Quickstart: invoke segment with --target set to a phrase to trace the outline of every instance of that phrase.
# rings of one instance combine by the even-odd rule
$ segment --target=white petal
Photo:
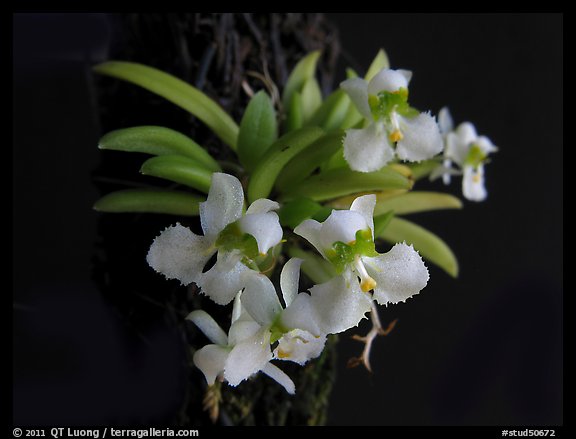
[[[286,391],[290,394],[295,394],[295,386],[293,382],[288,375],[272,363],[267,363],[262,370],[262,372],[271,378],[284,387]]]
[[[318,357],[322,353],[326,340],[326,335],[316,336],[306,331],[299,329],[295,329],[285,334],[279,339],[279,343],[274,352],[274,358],[281,360],[286,360],[295,362],[302,365],[311,359]]]
[[[273,357],[270,348],[270,333],[267,329],[262,329],[252,337],[245,341],[234,346],[227,358],[224,369],[224,377],[230,385],[235,386],[255,373],[261,370]]]
[[[292,258],[287,261],[282,269],[280,276],[280,286],[286,308],[291,304],[298,294],[299,287],[300,269],[303,259],[297,258]]]
[[[196,283],[200,286],[201,290],[205,294],[218,304],[225,305],[232,301],[236,295],[244,286],[242,274],[251,270],[240,262],[240,255],[230,252],[219,251],[216,264],[209,270],[201,275]]]
[[[368,272],[376,281],[377,285],[374,289],[373,297],[380,304],[395,303],[402,302],[414,295],[419,293],[427,284],[429,277],[428,271],[420,255],[410,246],[404,243],[398,243],[389,252],[373,258],[365,257],[362,259]]]
[[[253,202],[248,208],[246,212],[247,215],[252,214],[266,213],[274,210],[278,210],[280,207],[279,203],[268,199],[262,198],[263,199],[258,199]]]
[[[455,131],[455,133],[458,137],[460,143],[465,146],[468,147],[469,144],[475,142],[478,137],[477,132],[473,124],[469,122],[464,122],[459,125]]]
[[[194,310],[185,319],[192,321],[212,343],[223,346],[228,345],[228,339],[227,335],[224,331],[212,317],[208,313],[203,310]]]
[[[446,138],[444,156],[454,161],[457,165],[462,166],[466,159],[469,149],[468,144],[463,142],[455,132],[451,132],[447,134]]]
[[[453,130],[454,126],[452,117],[447,107],[443,107],[439,112],[438,117],[438,123],[441,134],[445,135]]]
[[[276,317],[282,310],[276,291],[274,286],[268,277],[261,274],[247,276],[245,283],[245,288],[242,294],[242,304],[246,310],[252,317],[255,321],[264,326],[270,326]]]
[[[403,137],[397,144],[396,153],[401,160],[412,161],[419,161],[429,159],[439,153],[443,150],[444,144],[438,125],[433,117],[428,113],[421,113],[414,118],[409,118],[400,117],[400,124]]]
[[[322,225],[317,221],[312,219],[308,219],[299,224],[294,230],[294,233],[304,238],[311,244],[324,256],[324,254],[321,243],[320,236]]]
[[[475,169],[471,166],[465,166],[463,170],[462,190],[465,198],[472,201],[484,201],[487,197],[487,192],[485,188],[484,175],[484,169],[482,164]]]
[[[339,241],[348,244],[356,240],[356,232],[360,230],[366,230],[371,228],[363,214],[355,211],[347,210],[333,210],[329,217],[321,224],[320,243],[323,249],[328,249],[332,248],[333,244]]]
[[[193,358],[194,363],[204,374],[208,385],[213,385],[217,376],[223,373],[226,361],[230,352],[230,350],[220,346],[211,344],[204,347],[195,352]]]
[[[234,299],[232,312],[231,319],[231,323],[232,325],[237,321],[244,318],[247,314],[244,309],[241,302],[241,297],[242,293],[240,290],[236,295]]]
[[[250,317],[246,320],[237,320],[230,328],[228,336],[228,344],[232,347],[236,345],[244,342],[253,338],[258,332],[262,330],[262,326]]]
[[[374,240],[374,229],[373,216],[374,210],[376,203],[376,194],[371,194],[358,197],[353,201],[350,207],[350,210],[362,214],[367,224],[370,228],[372,232],[372,237]]]
[[[213,242],[205,237],[196,235],[189,229],[178,224],[167,228],[153,241],[146,258],[149,265],[158,272],[163,274],[169,279],[178,279],[182,284],[187,285],[193,282],[197,282],[205,265],[216,250],[212,246]]]
[[[395,92],[402,88],[408,88],[408,83],[411,77],[411,72],[404,70],[399,70],[383,69],[372,78],[368,85],[368,95],[377,95],[380,91]]]
[[[274,212],[263,213],[249,214],[242,217],[238,222],[240,230],[253,236],[257,240],[258,249],[261,254],[266,254],[270,248],[276,245],[282,240],[283,232],[282,228],[280,224],[278,215]]]
[[[368,82],[361,78],[351,78],[342,82],[340,86],[347,94],[360,113],[366,118],[372,119],[372,115],[368,101]]]
[[[316,322],[321,332],[325,334],[342,332],[352,327],[357,326],[371,308],[371,298],[360,290],[358,282],[349,282],[342,276],[338,276],[327,282],[316,286],[310,289],[312,307],[316,315]]]
[[[485,136],[479,136],[475,142],[474,142],[482,151],[484,153],[487,155],[494,152],[498,151],[498,148],[492,143],[490,139]]]
[[[360,172],[372,172],[380,169],[388,163],[394,157],[394,152],[391,146],[387,135],[384,129],[380,129],[376,123],[373,123],[367,127],[362,129],[346,129],[343,145],[344,156],[351,169]]]
[[[207,200],[199,205],[201,225],[205,235],[211,237],[215,240],[217,235],[229,224],[237,220],[242,216],[242,212],[244,200],[243,188],[240,182],[236,177],[222,173],[213,173],[211,184]]]
[[[318,326],[318,318],[316,310],[312,303],[311,296],[306,293],[299,293],[296,297],[286,309],[281,313],[281,322],[284,327],[290,330],[297,329],[301,329],[318,336],[323,333]]]

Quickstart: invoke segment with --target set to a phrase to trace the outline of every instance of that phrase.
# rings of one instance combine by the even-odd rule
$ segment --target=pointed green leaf
[[[431,160],[426,160],[412,164],[406,164],[412,170],[413,178],[416,180],[418,180],[429,175],[435,169],[440,165],[439,161],[435,159],[429,159]]]
[[[307,80],[314,77],[318,60],[321,53],[320,51],[313,51],[299,61],[290,74],[285,85],[282,97],[282,101],[285,108],[287,108],[294,92],[303,90],[302,88]]]
[[[338,151],[342,146],[342,138],[344,134],[341,130],[325,135],[318,139],[314,144],[307,148],[292,159],[282,170],[276,181],[276,188],[280,191],[288,190],[292,186],[306,179],[316,169]]]
[[[322,172],[324,172],[341,168],[349,169],[349,165],[345,159],[343,152],[343,146],[337,150],[327,161],[322,164],[321,168]]]
[[[201,91],[189,84],[169,74],[149,66],[131,62],[115,61],[109,61],[93,67],[95,72],[127,81],[140,86],[164,98],[188,111],[202,121],[224,142],[235,150],[239,128],[232,118],[213,100]]]
[[[314,114],[307,125],[310,126],[319,126],[328,131],[340,129],[347,114],[348,108],[351,102],[347,94],[343,90],[339,89],[328,96],[326,99]]]
[[[311,218],[318,219],[319,216],[322,220],[330,214],[331,210],[312,200],[305,198],[300,198],[289,202],[282,205],[278,213],[281,224],[289,227],[293,229],[299,225],[303,221]]]
[[[260,198],[266,198],[271,192],[277,177],[285,165],[295,156],[313,143],[324,134],[324,131],[316,127],[304,128],[286,134],[276,141],[267,151],[254,170],[250,179],[247,190],[249,202],[252,202]]]
[[[394,217],[383,231],[377,236],[391,243],[405,242],[413,245],[423,258],[437,265],[453,277],[458,277],[458,262],[454,254],[447,244],[439,237],[426,229],[414,223],[404,219]]]
[[[379,215],[385,213],[390,210],[394,210],[395,213],[399,215],[435,210],[446,209],[458,209],[462,208],[462,202],[457,198],[449,194],[434,192],[416,191],[403,194],[382,200],[377,201],[373,215]]]
[[[168,128],[157,126],[141,126],[116,130],[106,134],[100,139],[98,147],[101,149],[145,153],[155,155],[181,155],[194,159],[203,165],[206,169],[214,171],[220,171],[221,169],[219,165],[208,152],[190,138],[174,130]]]
[[[316,284],[324,283],[338,275],[332,264],[327,261],[323,258],[315,253],[298,248],[298,247],[293,246],[288,248],[288,255],[291,257],[295,257],[303,259],[304,261],[301,266],[301,270],[311,280]]]
[[[385,190],[386,189],[406,189],[410,188],[412,184],[411,180],[402,175],[390,167],[386,167],[378,171],[370,173],[362,173],[343,168],[336,169],[315,175],[292,187],[282,194],[283,198],[288,200],[300,197],[304,197],[319,201],[323,201],[332,199],[355,193]]]
[[[302,109],[303,123],[307,123],[311,118],[312,116],[322,104],[322,94],[317,79],[313,77],[306,80],[303,86],[301,91],[302,103]]]
[[[346,76],[346,80],[347,79],[355,78],[359,76],[357,72],[354,69],[350,68],[346,68],[345,72]]]
[[[370,81],[380,70],[390,68],[390,65],[388,57],[386,53],[383,49],[380,49],[371,64],[365,76],[366,81]]]
[[[102,197],[95,203],[93,208],[97,211],[111,213],[130,213],[135,212],[169,214],[183,216],[195,216],[199,215],[199,203],[205,201],[206,198],[184,192],[154,189],[127,189],[110,193]]]
[[[344,130],[356,127],[360,125],[360,123],[364,121],[364,117],[360,113],[352,102],[350,102],[344,117],[340,123],[340,127]]]
[[[292,94],[288,108],[287,107],[286,119],[284,124],[285,132],[289,132],[298,129],[302,128],[303,124],[303,106],[301,93],[297,91]]]
[[[192,159],[181,156],[169,155],[167,156],[160,156],[151,158],[144,162],[140,170],[141,174],[162,178],[191,187],[205,193],[208,193],[210,186],[213,172],[208,171]]]
[[[276,112],[269,96],[263,91],[258,91],[252,98],[247,106],[241,122],[238,137],[238,155],[241,163],[247,171],[251,171],[256,165],[259,159],[278,137],[278,132]]]
[[[374,236],[376,237],[381,235],[390,222],[394,216],[394,211],[390,210],[390,211],[378,215],[374,215]]]

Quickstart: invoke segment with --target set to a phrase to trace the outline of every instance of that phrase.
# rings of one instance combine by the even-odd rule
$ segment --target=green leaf
[[[187,157],[172,155],[160,156],[151,158],[144,162],[140,170],[141,174],[162,178],[191,187],[205,193],[208,193],[210,186],[213,173],[200,166],[197,162]]]
[[[377,236],[391,243],[405,242],[413,245],[423,258],[437,265],[453,277],[458,277],[458,262],[453,252],[443,240],[436,235],[424,228],[414,223],[407,220],[395,217],[391,219],[388,226]]]
[[[298,129],[302,128],[303,124],[303,114],[302,107],[303,109],[302,98],[300,92],[293,92],[287,111],[285,123],[285,131],[288,132]]]
[[[332,199],[355,193],[386,190],[387,189],[408,189],[412,186],[412,181],[388,166],[378,171],[370,173],[362,173],[343,168],[331,170],[312,176],[291,188],[282,194],[283,198],[288,200],[300,197],[304,197],[319,201],[323,201]]]
[[[441,164],[435,159],[429,159],[431,160],[426,160],[416,163],[406,165],[412,170],[413,178],[416,180],[418,180],[429,175],[432,171]]]
[[[347,79],[355,78],[359,76],[357,72],[354,69],[350,68],[346,68],[345,72],[346,76],[346,80]]]
[[[302,101],[302,109],[303,123],[306,124],[310,120],[312,116],[322,104],[322,94],[317,79],[313,77],[306,80],[303,86],[301,91]]]
[[[328,131],[341,129],[342,123],[346,117],[349,106],[351,102],[347,94],[342,89],[338,89],[328,96],[326,99],[311,118],[308,124],[310,126],[319,126]]]
[[[326,217],[330,214],[331,210],[312,200],[305,198],[300,198],[283,204],[278,212],[280,222],[283,226],[287,226],[293,229],[299,225],[303,221],[310,218]]]
[[[238,154],[241,164],[250,172],[256,165],[259,159],[278,137],[278,132],[276,112],[269,96],[264,91],[260,91],[253,96],[248,105],[241,121],[238,137]]]
[[[394,216],[394,210],[389,211],[379,215],[374,215],[374,236],[378,236],[382,234],[386,227],[387,227]]]
[[[119,61],[109,61],[93,67],[95,72],[127,81],[140,86],[164,98],[186,110],[202,121],[224,142],[235,150],[239,128],[232,118],[213,100],[201,91],[189,84],[169,74],[149,66],[136,63]]]
[[[280,191],[288,190],[292,186],[300,182],[312,174],[314,170],[338,151],[342,146],[342,138],[345,133],[337,131],[320,137],[313,145],[301,152],[288,162],[279,175],[276,182],[276,188]]]
[[[303,128],[286,134],[276,141],[267,151],[254,170],[250,179],[247,190],[249,202],[253,201],[260,198],[266,198],[271,192],[277,177],[285,165],[295,156],[313,143],[325,133],[319,127],[311,127],[309,128]]]
[[[138,152],[156,155],[181,155],[194,159],[203,165],[206,169],[214,171],[220,171],[221,169],[219,165],[208,152],[190,138],[178,132],[168,128],[157,126],[141,126],[116,130],[106,134],[100,139],[98,147],[105,150],[112,150],[132,152]]]
[[[300,60],[294,68],[288,78],[283,90],[282,100],[284,107],[287,108],[291,100],[293,93],[301,91],[305,83],[308,79],[313,78],[316,70],[317,63],[321,53],[320,51],[313,51]]]
[[[383,49],[380,49],[371,64],[365,76],[366,81],[370,81],[380,70],[390,68],[390,65],[388,57],[386,53]]]
[[[334,268],[330,263],[320,256],[314,253],[293,246],[288,248],[288,255],[291,257],[295,257],[303,259],[304,261],[301,266],[301,270],[306,274],[306,276],[316,284],[318,284],[326,282],[337,276],[336,270]]]
[[[457,198],[449,194],[434,192],[416,191],[403,194],[382,200],[377,201],[373,215],[379,215],[385,213],[390,210],[394,210],[395,214],[400,215],[442,209],[459,209],[463,206],[461,201]]]
[[[199,215],[199,203],[204,202],[206,198],[184,192],[155,189],[126,189],[107,194],[98,200],[93,207],[96,211],[111,213],[136,213],[134,212],[169,214],[183,216],[195,216]]]
[[[364,118],[351,101],[348,106],[347,110],[340,124],[341,129],[344,130],[356,127],[360,125],[360,123],[364,121]]]

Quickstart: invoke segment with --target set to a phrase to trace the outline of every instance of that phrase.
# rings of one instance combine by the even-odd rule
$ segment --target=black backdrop
[[[394,68],[412,69],[411,104],[435,112],[448,103],[456,122],[470,120],[501,149],[486,168],[489,199],[482,204],[466,202],[463,210],[420,214],[411,218],[443,237],[458,255],[462,272],[456,281],[432,266],[429,286],[412,301],[380,311],[383,321],[400,320],[392,334],[376,341],[372,358],[373,376],[361,369],[345,369],[346,359],[358,353],[359,345],[343,336],[339,352],[339,369],[328,420],[331,425],[558,425],[563,423],[563,75],[563,17],[559,14],[327,14],[339,28],[343,48],[342,65],[364,70],[380,46],[386,48]],[[13,18],[13,355],[13,420],[15,424],[99,424],[167,420],[179,404],[181,376],[175,372],[181,355],[179,340],[162,324],[152,327],[143,339],[131,335],[91,281],[91,264],[96,236],[97,214],[90,209],[98,194],[90,177],[101,159],[95,145],[100,135],[88,65],[105,58],[109,31],[104,14],[16,14]],[[459,196],[459,183],[447,189]],[[422,186],[444,190],[439,183]]]

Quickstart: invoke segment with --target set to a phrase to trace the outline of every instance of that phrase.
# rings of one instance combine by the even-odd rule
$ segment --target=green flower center
[[[464,162],[465,165],[471,166],[475,168],[475,169],[483,163],[487,159],[487,155],[478,144],[471,144]]]
[[[369,104],[372,115],[375,121],[382,119],[389,120],[393,112],[395,112],[406,117],[415,117],[420,113],[415,109],[409,106],[408,101],[408,88],[401,88],[394,92],[383,91],[378,93],[378,95],[369,95]]]
[[[347,266],[354,264],[356,255],[373,257],[378,255],[375,249],[375,244],[372,238],[372,233],[370,229],[356,231],[354,242],[344,243],[340,241],[335,242],[331,248],[325,252],[327,258],[334,266],[338,274],[343,273]]]

